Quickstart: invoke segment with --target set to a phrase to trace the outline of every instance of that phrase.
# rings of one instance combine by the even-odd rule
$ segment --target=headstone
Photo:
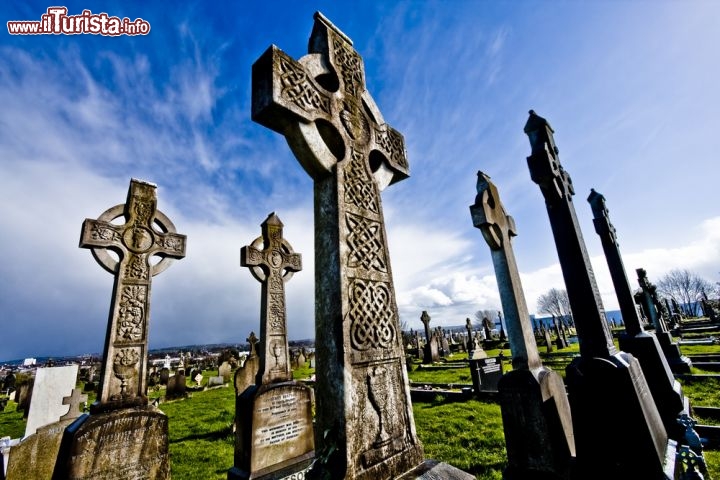
[[[496,393],[499,391],[498,386],[503,374],[502,360],[497,357],[490,357],[492,358],[476,359],[470,360],[470,365],[471,377],[473,384],[473,388],[476,393],[485,392]],[[528,436],[535,432],[528,431],[524,427],[516,434]],[[510,428],[509,421],[504,419],[506,441],[508,440],[507,436]],[[519,462],[522,459],[516,459],[514,455],[509,456],[509,460],[511,456],[515,462],[524,463],[533,463],[527,458]],[[527,428],[527,425],[522,426]]]
[[[489,318],[485,317],[484,317],[482,321],[485,338],[488,340],[492,339],[492,330],[494,326],[493,326],[492,322]]]
[[[474,226],[480,229],[490,249],[505,317],[514,369],[502,378],[502,360],[490,359],[471,361],[471,373],[478,392],[496,388],[499,392],[508,459],[506,478],[567,478],[575,455],[575,446],[571,412],[562,377],[541,363],[512,245],[512,238],[518,234],[513,217],[507,214],[499,196],[497,188],[483,172],[478,172],[477,194],[475,202],[470,208]]]
[[[657,295],[657,289],[655,285],[650,282],[644,269],[638,268],[636,272],[638,276],[638,282],[642,291],[643,306],[647,313],[650,320],[655,328],[655,334],[666,357],[668,363],[673,373],[680,374],[685,374],[690,373],[692,365],[690,359],[682,354],[678,343],[673,341],[670,333],[668,330],[660,308],[661,304]]]
[[[579,225],[572,198],[574,191],[571,179],[560,163],[551,128],[545,119],[531,111],[524,129],[530,140],[532,153],[527,159],[532,180],[539,185],[544,198],[580,344],[580,356],[575,358],[566,369],[566,380],[572,414],[577,457],[576,468],[580,478],[653,478],[663,476],[667,462],[674,462],[674,442],[670,442],[638,361],[633,356],[617,350],[613,342],[592,268]],[[612,461],[608,461],[608,452],[597,445],[612,446]],[[620,408],[608,408],[609,404]]]
[[[301,255],[294,252],[289,242],[283,238],[283,224],[273,211],[262,224],[262,235],[241,250],[241,265],[250,268],[253,275],[262,285],[259,367],[255,384],[250,386],[236,398],[236,427],[234,465],[228,473],[228,480],[271,479],[282,478],[292,475],[303,475],[314,458],[314,437],[312,407],[312,389],[301,383],[293,380],[288,349],[285,292],[285,283],[302,268]]]
[[[2,386],[3,391],[7,392],[8,393],[11,391],[15,390],[16,386],[16,376],[12,373],[14,372],[9,372],[5,377],[3,381],[3,388]]]
[[[441,328],[439,338],[440,338],[441,346],[443,357],[446,356],[450,354],[450,347],[447,338]]]
[[[467,343],[467,351],[470,352],[473,350],[474,346],[472,340],[473,336],[472,333],[472,326],[470,318],[466,318]]]
[[[4,478],[8,480],[52,480],[63,434],[67,426],[75,420],[69,419],[55,422],[37,428],[36,432],[22,439],[22,441],[10,448],[8,465]],[[0,472],[0,478],[3,478],[2,472]]]
[[[115,277],[97,399],[91,407],[91,415],[83,414],[66,429],[59,453],[55,474],[56,478],[78,479],[87,478],[141,478],[149,480],[169,479],[168,424],[166,415],[147,401],[148,332],[150,304],[151,278],[167,269],[173,260],[185,257],[186,236],[177,234],[174,225],[157,207],[156,185],[132,179],[130,183],[126,203],[108,209],[96,220],[86,219],[82,228],[80,247],[91,249],[97,262]],[[121,253],[119,262],[108,253],[108,249]],[[112,223],[119,217],[124,217],[125,224]],[[152,261],[154,255],[162,258],[157,264]]]
[[[250,346],[250,352],[243,365],[237,368],[234,377],[234,383],[236,396],[240,395],[251,385],[255,384],[260,364],[256,347],[258,340],[254,332],[251,332],[249,336],[246,340]]]
[[[619,340],[620,348],[636,357],[639,361],[666,430],[674,439],[680,440],[684,432],[677,421],[678,416],[688,412],[688,400],[682,395],[681,386],[674,377],[665,355],[656,336],[644,330],[636,307],[619,248],[616,230],[610,220],[604,196],[592,189],[588,199],[593,212],[595,230],[600,237],[625,326],[625,333],[620,335]]]
[[[543,332],[544,340],[546,347],[546,352],[548,353],[552,353],[553,351],[553,344],[551,338],[550,333],[548,329],[544,329]]]
[[[416,435],[381,203],[380,192],[385,186],[409,176],[403,136],[387,125],[365,86],[363,60],[353,48],[351,40],[321,14],[317,13],[307,55],[297,62],[273,45],[253,64],[253,120],[284,135],[299,161],[314,180],[315,203],[316,351],[318,362],[316,423],[318,431],[319,448],[324,451],[335,448],[323,464],[317,463],[315,471],[332,472],[333,478],[380,479],[396,477],[423,462],[423,449]]]
[[[208,378],[208,387],[222,386],[225,383],[223,377],[219,376],[212,376]]]
[[[423,364],[430,364],[438,361],[440,356],[439,355],[437,342],[435,340],[435,331],[431,332],[429,325],[431,318],[427,312],[428,311],[423,311],[420,318],[425,328],[426,340],[423,356]]]
[[[297,360],[298,368],[304,368],[306,364],[306,358],[304,353],[303,350],[301,350],[298,355]]]
[[[78,365],[42,368],[36,370],[35,379],[24,437],[34,434],[37,428],[56,422],[69,411],[68,404],[64,404],[63,398],[72,395],[76,382],[78,370]]]
[[[160,371],[159,378],[159,383],[162,385],[167,385],[168,382],[170,377],[170,370],[167,368],[163,367]]]
[[[186,378],[183,370],[179,370],[171,377],[170,377],[167,384],[165,398],[169,400],[185,398],[187,397],[187,391]]]
[[[417,348],[416,357],[418,360],[422,360],[424,357],[424,350],[420,335],[420,331],[416,332],[415,331],[416,340],[416,344]]]
[[[23,411],[23,418],[27,418],[28,416],[30,404],[32,396],[33,387],[34,381],[34,377],[25,383],[18,385],[15,391],[15,395],[14,400],[17,404],[16,411]]]
[[[230,381],[232,370],[232,366],[231,368],[230,364],[226,361],[219,366],[218,372],[218,376],[219,376],[223,377],[223,381],[227,383],[228,382]]]

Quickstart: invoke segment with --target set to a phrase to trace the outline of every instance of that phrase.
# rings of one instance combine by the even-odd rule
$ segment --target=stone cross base
[[[689,403],[682,393],[681,385],[674,377],[663,357],[663,353],[657,339],[652,333],[643,332],[635,336],[621,335],[619,339],[619,344],[622,351],[632,354],[639,361],[662,420],[669,437],[679,441],[684,439],[684,428],[677,421],[678,416],[684,413],[689,415]]]
[[[498,386],[508,460],[508,466],[502,478],[508,480],[553,479],[567,479],[575,456],[575,443],[570,409],[562,377],[545,366],[532,370],[514,370],[504,375]]]
[[[66,429],[63,437],[54,478],[77,479],[142,478],[146,480],[170,480],[170,472],[168,445],[168,418],[163,412],[152,406],[124,409],[102,414],[81,416]]]
[[[395,479],[398,480],[474,480],[475,476],[465,472],[444,462],[438,462],[429,458],[412,470]]]
[[[656,333],[656,337],[657,337],[663,352],[673,373],[678,374],[687,374],[691,372],[692,363],[688,357],[682,355],[678,343],[672,341],[671,333],[667,332]]]
[[[649,479],[662,478],[666,469],[666,451],[668,447],[668,437],[638,361],[631,355],[621,352],[607,357],[578,357],[566,368],[566,379],[573,420],[577,457],[575,478]]]

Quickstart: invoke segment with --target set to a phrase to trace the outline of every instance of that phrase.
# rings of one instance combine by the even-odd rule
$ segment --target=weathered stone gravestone
[[[300,163],[314,180],[315,202],[316,301],[317,409],[316,422],[321,450],[336,449],[313,471],[331,473],[334,478],[375,479],[394,478],[423,462],[423,449],[416,435],[382,210],[380,192],[385,186],[408,177],[408,167],[402,135],[387,125],[365,86],[363,61],[346,35],[320,14],[316,13],[307,56],[296,61],[273,45],[253,65],[253,120],[284,135]]]
[[[223,381],[226,383],[230,381],[231,376],[232,372],[232,368],[230,364],[226,361],[219,366],[218,371],[218,376],[219,376],[223,377]]]
[[[301,270],[301,255],[294,252],[288,241],[282,237],[283,224],[274,212],[262,223],[262,235],[241,250],[241,265],[250,268],[253,275],[262,285],[260,349],[260,362],[255,384],[250,386],[236,398],[236,426],[234,466],[228,473],[229,480],[268,479],[282,478],[295,474],[302,475],[314,457],[314,435],[312,415],[312,389],[299,382],[293,381],[288,347],[285,290],[284,284],[292,277],[293,273]]]
[[[34,377],[28,381],[17,386],[15,393],[14,400],[17,404],[16,411],[23,411],[23,418],[27,418],[29,410],[31,400],[34,381]]]
[[[420,318],[424,326],[426,338],[426,342],[424,346],[423,357],[423,364],[430,364],[438,361],[440,357],[438,349],[438,344],[435,338],[435,332],[431,330],[429,326],[431,318],[427,312],[423,311]]]
[[[169,368],[167,368],[163,367],[160,371],[159,376],[159,383],[162,385],[167,385],[170,377],[170,372]]]
[[[581,357],[576,357],[566,369],[566,379],[572,414],[577,456],[577,478],[659,478],[674,469],[675,441],[668,442],[667,434],[638,361],[631,355],[618,351],[614,345],[572,200],[574,190],[570,177],[560,163],[551,128],[545,119],[531,111],[524,129],[529,138],[533,153],[527,159],[532,180],[539,185],[544,198],[580,344]],[[612,459],[608,459],[608,452],[598,444],[612,449]],[[609,404],[621,408],[608,408]]]
[[[668,363],[671,369],[675,373],[690,373],[692,363],[688,357],[682,355],[678,342],[673,342],[662,314],[661,305],[657,293],[657,289],[655,285],[650,282],[644,269],[638,268],[636,272],[638,276],[638,282],[642,290],[641,294],[642,302],[642,306],[655,328],[655,334],[666,357]]]
[[[238,367],[235,372],[234,383],[235,391],[237,396],[241,395],[249,386],[255,383],[259,368],[260,363],[256,348],[258,340],[253,331],[249,336],[246,340],[250,346],[250,352],[242,366]]]
[[[222,386],[225,383],[223,377],[219,376],[212,376],[208,378],[208,382],[207,386],[210,387]]]
[[[175,374],[169,378],[166,389],[165,397],[167,400],[171,400],[185,398],[187,397],[187,390],[186,377],[183,370],[177,370]]]
[[[485,317],[484,317],[482,321],[483,329],[485,337],[488,340],[492,339],[492,330],[494,326],[492,322],[489,318]]]
[[[680,384],[674,377],[665,355],[656,336],[644,330],[634,300],[619,248],[616,230],[610,221],[604,196],[592,189],[588,199],[593,212],[595,229],[601,240],[625,326],[625,333],[619,337],[620,348],[638,358],[666,430],[675,440],[680,440],[684,432],[677,420],[680,415],[689,413],[689,403],[682,393]]]
[[[78,369],[78,365],[42,368],[36,370],[35,378],[24,437],[34,434],[37,428],[57,422],[64,415],[68,412],[68,404],[63,402],[63,398],[72,395],[76,382]]]
[[[168,479],[170,475],[168,452],[168,423],[165,414],[147,403],[147,368],[151,278],[169,267],[173,259],[184,258],[186,236],[175,233],[175,226],[157,207],[156,185],[132,179],[130,183],[126,204],[109,208],[96,220],[86,219],[82,229],[80,247],[92,249],[93,255],[100,265],[114,275],[114,285],[97,400],[91,407],[91,415],[83,415],[68,427],[63,438],[55,473],[56,478],[77,479],[94,478],[119,478]],[[119,262],[110,256],[106,248],[119,252]],[[110,222],[124,216],[125,223],[121,225]],[[158,263],[150,262],[153,256],[162,257]]]
[[[508,457],[508,465],[504,478],[513,479],[544,478],[563,479],[568,477],[575,454],[575,442],[570,407],[562,378],[541,363],[512,245],[512,237],[517,235],[514,219],[505,210],[496,187],[483,172],[478,172],[476,203],[470,207],[471,216],[475,227],[480,229],[486,242],[490,248],[506,323],[512,356],[513,370],[502,378],[502,361],[490,363],[491,359],[471,361],[471,372],[478,383],[476,392],[496,386],[499,393]],[[552,346],[546,331],[546,341]],[[492,386],[496,378],[498,383]]]

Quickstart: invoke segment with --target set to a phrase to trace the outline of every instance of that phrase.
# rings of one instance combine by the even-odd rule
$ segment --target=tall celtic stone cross
[[[585,357],[606,357],[617,353],[607,321],[602,303],[575,210],[573,199],[574,191],[571,178],[561,165],[558,155],[559,151],[554,142],[553,131],[548,122],[531,110],[524,131],[528,135],[532,150],[527,160],[532,180],[539,185],[545,200],[573,316],[578,333],[581,355]]]
[[[83,223],[79,246],[90,249],[97,262],[115,277],[112,300],[109,315],[109,323],[105,342],[99,394],[96,401],[91,407],[91,412],[95,412],[147,404],[147,368],[151,278],[169,267],[173,259],[182,259],[185,255],[186,237],[176,233],[175,226],[157,207],[156,185],[150,183],[131,179],[126,203],[111,208],[102,213],[98,219],[86,219]],[[126,222],[120,226],[110,222],[123,216]],[[154,255],[162,258],[158,263],[152,264],[151,259]],[[114,251],[120,257],[118,262],[107,251]]]
[[[409,176],[403,136],[386,124],[365,85],[363,61],[352,45],[352,41],[320,13],[316,13],[314,26],[309,42],[309,54],[296,61],[273,45],[253,65],[252,120],[283,134],[299,162],[314,180],[315,203],[317,398],[316,430],[329,433],[320,441],[337,447],[329,463],[334,475],[350,478],[391,478],[423,462],[422,446],[416,436],[385,231],[380,192],[386,186]]]
[[[510,239],[517,235],[514,218],[507,214],[499,196],[497,188],[487,175],[479,170],[478,174],[476,202],[470,208],[473,223],[476,228],[480,229],[490,248],[495,270],[511,348],[514,369],[530,369],[539,367],[541,363],[535,340],[515,258]]]
[[[590,203],[594,218],[593,221],[595,229],[601,240],[615,290],[627,334],[633,336],[641,334],[644,330],[636,309],[632,291],[624,266],[618,243],[616,230],[610,221],[604,196],[592,189],[587,201]]]
[[[283,237],[283,224],[273,211],[261,225],[262,235],[254,240],[252,244],[241,248],[241,265],[250,268],[252,274],[261,284],[261,323],[259,359],[260,363],[256,381],[257,385],[293,380],[288,355],[288,345],[286,321],[285,284],[294,274],[302,269],[301,255],[294,252],[290,244]]]

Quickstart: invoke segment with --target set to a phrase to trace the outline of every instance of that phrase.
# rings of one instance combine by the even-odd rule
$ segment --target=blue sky
[[[286,286],[290,338],[313,337],[313,231],[312,184],[281,136],[250,121],[250,65],[273,43],[295,58],[305,55],[314,11],[320,10],[348,35],[364,59],[368,88],[387,122],[404,134],[412,177],[384,190],[383,203],[401,320],[418,330],[422,309],[430,313],[433,325],[460,325],[477,310],[500,306],[489,249],[471,221],[468,207],[474,200],[477,169],[490,174],[519,231],[513,243],[531,313],[538,296],[552,287],[564,288],[541,191],[530,179],[525,159],[531,150],[522,130],[530,107],[552,123],[562,162],[574,181],[576,209],[607,310],[618,307],[586,199],[591,187],[604,193],[633,285],[635,268],[644,267],[655,281],[672,268],[689,268],[713,282],[720,279],[720,213],[717,208],[720,63],[718,59],[720,3],[707,1],[493,1],[401,2],[177,2],[171,10],[152,2],[72,2],[63,4],[71,15],[86,10],[150,22],[151,30],[147,36],[46,35],[10,36],[4,23],[11,20],[39,20],[51,3],[0,2],[0,223],[0,359],[102,351],[113,279],[77,244],[82,222],[125,200],[130,177],[158,184],[159,207],[188,238],[187,257],[153,279],[150,347],[203,343],[244,341],[251,330],[259,331],[260,286],[239,263],[239,250],[260,234],[260,224],[272,210],[283,219],[286,237],[303,258],[303,268]]]

